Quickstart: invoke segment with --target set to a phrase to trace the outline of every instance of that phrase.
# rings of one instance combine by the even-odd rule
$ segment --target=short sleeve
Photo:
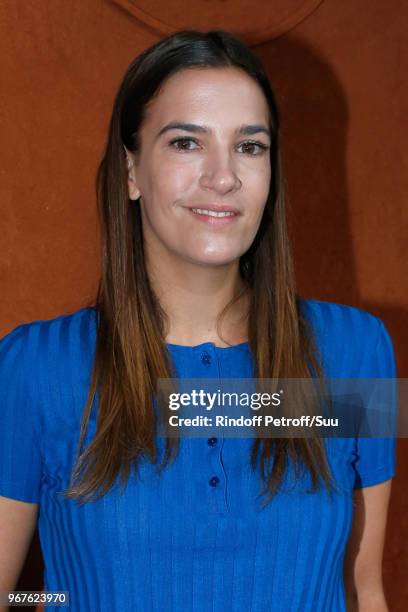
[[[375,485],[390,479],[396,474],[396,439],[392,437],[378,438],[358,438],[356,442],[356,458],[352,464],[355,471],[354,489]],[[376,318],[379,328],[375,348],[369,356],[368,370],[366,376],[376,378],[397,378],[394,348],[389,334],[382,321]]]
[[[30,335],[30,324],[24,324],[15,328],[0,340],[0,495],[6,497],[22,501],[35,503],[39,501],[41,476],[42,471],[40,445],[40,431],[38,415],[39,403],[33,396],[35,373],[34,363],[35,356],[31,346]]]

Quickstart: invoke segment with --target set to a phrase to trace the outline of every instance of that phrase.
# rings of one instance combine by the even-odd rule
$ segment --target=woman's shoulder
[[[299,301],[302,313],[312,324],[327,332],[334,332],[339,331],[343,334],[361,332],[375,335],[379,333],[382,322],[380,318],[364,309],[354,306],[333,302],[311,299],[305,299],[301,298]]]
[[[77,359],[93,350],[96,337],[96,330],[97,312],[95,307],[84,307],[69,313],[65,313],[51,318],[37,319],[21,323],[10,330],[0,338],[0,361],[17,360],[20,368],[25,364],[34,374],[36,369],[45,364],[47,368],[58,362],[60,365],[63,360]]]
[[[77,428],[88,391],[90,366],[95,336],[95,308],[83,308],[73,312],[46,319],[37,319],[17,325],[0,339],[0,495],[29,502],[39,502],[42,478],[63,464],[62,457],[71,456],[65,448],[75,449],[77,438]],[[60,445],[63,437],[65,446]]]
[[[381,318],[361,308],[339,303],[310,299],[299,299],[301,313],[310,324],[314,332],[321,355],[331,376],[335,377],[386,376],[395,377],[395,366],[392,342],[387,329]]]
[[[20,323],[4,334],[0,338],[0,342],[6,340],[11,341],[11,339],[21,339],[26,338],[28,341],[33,338],[38,334],[43,334],[50,342],[55,334],[62,330],[67,330],[75,328],[79,328],[83,331],[94,326],[96,322],[97,314],[96,307],[91,306],[89,307],[84,307],[68,313],[64,313],[53,317],[41,319],[35,319]]]

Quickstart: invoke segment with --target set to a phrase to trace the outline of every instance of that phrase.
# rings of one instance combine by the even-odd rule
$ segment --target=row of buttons
[[[203,351],[201,354],[201,359],[202,363],[208,366],[211,364],[211,356],[207,351]],[[220,480],[217,476],[213,476],[209,481],[209,485],[215,488],[220,481]],[[217,443],[217,439],[216,437],[212,437],[207,440],[208,445],[214,447]]]
[[[201,352],[201,361],[206,365],[210,365],[211,363],[211,358],[210,354],[206,351]],[[219,483],[219,479],[217,476],[213,476],[209,481],[209,485],[213,487],[214,487]],[[217,438],[213,437],[214,438],[209,438],[207,441],[209,446],[215,446],[217,442]]]
[[[217,485],[220,481],[218,477],[217,476],[213,476],[209,481],[209,485],[213,487],[217,486]],[[214,446],[216,445],[218,440],[217,439],[216,437],[211,437],[213,438],[208,438],[207,442],[209,446]]]
[[[200,356],[202,363],[206,365],[206,366],[210,366],[211,364],[211,356],[207,351],[203,351]],[[220,481],[220,480],[217,476],[213,476],[209,481],[209,485],[213,487],[217,486],[217,485]],[[208,445],[212,447],[216,445],[218,440],[214,437],[207,439],[207,441]]]
[[[201,359],[203,364],[207,365],[207,366],[211,364],[211,357],[209,353],[205,351],[201,354]],[[220,480],[217,476],[213,476],[209,481],[209,485],[215,488],[220,481]],[[207,440],[208,444],[211,446],[215,446],[217,442],[217,438],[213,437]]]

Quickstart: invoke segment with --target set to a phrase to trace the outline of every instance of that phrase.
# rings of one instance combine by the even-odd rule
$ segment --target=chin
[[[235,254],[224,254],[214,253],[203,256],[197,255],[191,259],[198,265],[207,266],[222,266],[229,265],[238,261],[240,256],[241,255]]]

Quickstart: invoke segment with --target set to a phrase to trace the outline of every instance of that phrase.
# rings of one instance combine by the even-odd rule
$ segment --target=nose
[[[234,162],[229,151],[220,151],[216,152],[212,151],[206,158],[201,169],[201,175],[199,180],[200,186],[206,189],[212,190],[222,195],[238,190],[242,186],[242,182],[237,175],[234,166]]]

